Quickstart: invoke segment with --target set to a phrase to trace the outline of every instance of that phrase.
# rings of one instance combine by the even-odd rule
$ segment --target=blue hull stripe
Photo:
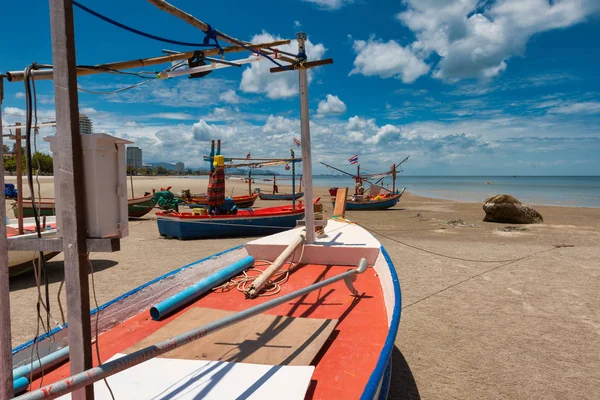
[[[383,246],[381,246],[381,252],[389,267],[393,283],[395,300],[391,323],[387,337],[376,365],[368,381],[364,391],[361,396],[361,400],[370,400],[374,399],[380,386],[385,389],[385,382],[382,382],[385,377],[388,364],[391,365],[391,356],[398,330],[402,307],[400,283],[395,268],[389,255]]]

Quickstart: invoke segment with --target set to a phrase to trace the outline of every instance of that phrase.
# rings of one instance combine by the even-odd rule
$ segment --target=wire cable
[[[144,32],[128,26],[103,15],[81,4],[76,1],[73,1],[73,5],[86,12],[100,19],[113,25],[128,31],[147,38],[171,44],[192,47],[208,47],[213,48],[218,46],[209,44],[199,43],[193,43],[174,40],[161,37]]]

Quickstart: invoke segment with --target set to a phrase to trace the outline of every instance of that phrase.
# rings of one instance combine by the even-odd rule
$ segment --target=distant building
[[[83,114],[79,113],[80,134],[92,134],[93,132],[93,124],[91,120],[87,115]]]
[[[183,162],[180,162],[176,163],[176,173],[179,175],[184,175],[185,169],[184,164]]]
[[[140,168],[143,166],[142,157],[142,151],[141,149],[137,147],[129,146],[128,148],[127,146],[126,157],[127,167],[130,168]]]

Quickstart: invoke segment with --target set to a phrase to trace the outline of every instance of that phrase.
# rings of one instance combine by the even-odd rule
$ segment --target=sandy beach
[[[431,199],[406,194],[395,208],[386,211],[348,212],[346,217],[370,229],[390,253],[401,281],[403,311],[394,354],[391,399],[418,398],[432,399],[531,398],[596,398],[600,390],[600,291],[600,209],[535,206],[545,219],[544,224],[522,225],[523,231],[505,231],[506,224],[482,222],[484,214],[480,204]],[[201,258],[246,242],[247,238],[189,241],[168,240],[159,236],[155,218],[153,213],[129,223],[129,236],[121,241],[121,252],[92,254],[97,302],[101,304],[160,275]],[[11,279],[12,342],[17,346],[36,335],[36,285],[32,272]],[[205,192],[206,180],[175,177],[139,177],[134,180],[135,195],[170,185],[175,193],[188,188],[195,192]],[[52,314],[56,322],[61,319],[57,299],[58,290],[63,278],[63,262],[61,254],[48,263]],[[247,194],[247,184],[227,181],[227,194]],[[42,197],[53,197],[52,178],[40,177]],[[316,188],[316,195],[321,197],[327,214],[332,215],[327,188]],[[262,207],[279,204],[258,200],[255,206]],[[263,191],[269,191],[269,183],[259,185]],[[6,177],[7,183],[15,182],[15,177]],[[280,184],[280,191],[290,190]]]

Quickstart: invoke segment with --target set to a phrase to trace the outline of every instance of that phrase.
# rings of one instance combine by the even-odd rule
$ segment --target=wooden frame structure
[[[88,282],[88,255],[89,251],[104,252],[119,251],[120,239],[90,239],[86,237],[85,194],[83,190],[83,170],[82,149],[79,124],[77,76],[104,73],[109,69],[117,70],[155,65],[173,61],[192,58],[195,52],[186,52],[139,60],[132,60],[98,65],[93,68],[77,67],[76,63],[73,8],[73,0],[52,0],[50,5],[53,69],[33,70],[32,75],[34,80],[54,79],[57,127],[60,152],[56,154],[64,171],[60,183],[61,201],[67,205],[62,208],[62,238],[50,239],[17,240],[9,244],[6,234],[6,210],[5,203],[0,204],[0,315],[0,400],[13,398],[13,387],[8,259],[8,250],[64,251],[64,258],[68,313],[68,337],[70,352],[70,371],[73,376],[92,367],[92,349],[90,315],[90,300]],[[332,63],[332,59],[306,62],[305,50],[306,34],[301,32],[296,35],[300,57],[290,57],[285,53],[279,54],[273,47],[290,43],[289,39],[259,44],[244,42],[218,32],[222,40],[234,44],[230,47],[202,50],[205,56],[250,50],[274,56],[292,65],[275,68],[270,72],[299,71],[303,174],[308,183],[305,187],[306,204],[313,203],[308,93],[307,68]],[[162,0],[147,0],[152,4],[207,32],[211,27]],[[24,81],[26,77],[25,71],[12,71],[0,76],[0,132],[2,128],[2,107],[4,78],[11,82]],[[314,208],[307,206],[305,220],[307,234],[306,243],[313,243],[315,236]],[[76,400],[90,400],[94,398],[93,385],[72,392],[72,398]],[[0,164],[0,183],[4,183],[4,168]]]

